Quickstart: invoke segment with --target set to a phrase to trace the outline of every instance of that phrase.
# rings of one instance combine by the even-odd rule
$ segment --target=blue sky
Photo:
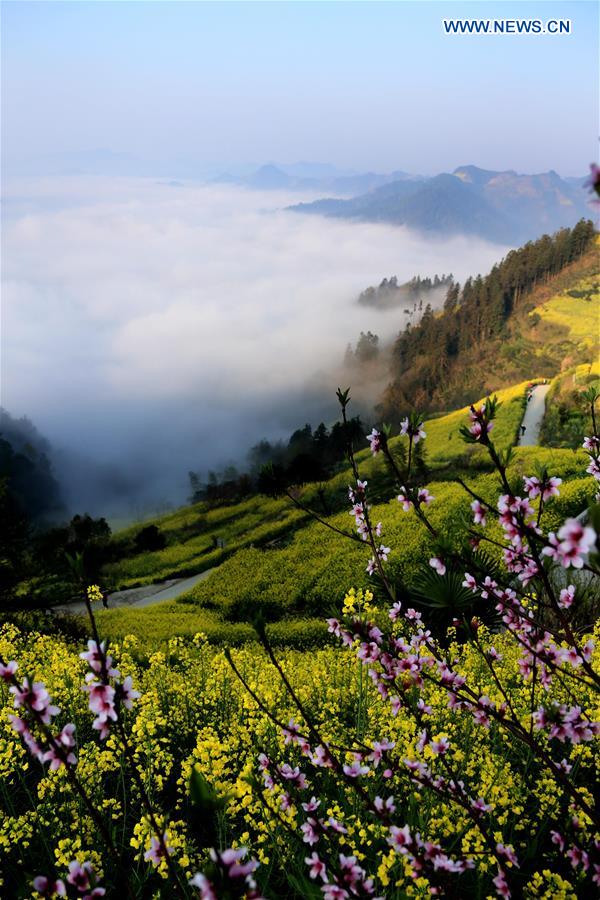
[[[373,2],[290,3],[10,2],[2,4],[3,148],[5,161],[103,147],[174,166],[178,160],[229,165],[246,162],[316,160],[358,170],[436,172],[471,162],[485,167],[537,171],[553,168],[563,174],[583,174],[598,148],[598,10],[595,2],[535,2],[531,3]],[[445,36],[440,25],[443,18],[571,18],[573,34],[558,36]]]

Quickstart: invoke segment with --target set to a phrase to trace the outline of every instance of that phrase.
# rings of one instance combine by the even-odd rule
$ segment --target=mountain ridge
[[[288,207],[289,211],[339,218],[406,226],[425,232],[473,235],[500,243],[515,244],[536,238],[545,232],[573,226],[581,218],[590,215],[582,179],[563,179],[554,171],[530,175],[517,173],[513,170],[495,171],[468,165],[458,167],[452,172],[418,180],[392,181],[350,199],[327,198]]]

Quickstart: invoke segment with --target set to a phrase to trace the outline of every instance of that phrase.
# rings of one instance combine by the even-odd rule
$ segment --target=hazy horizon
[[[143,174],[160,172],[211,173],[273,161],[292,163],[302,160],[332,164],[342,170],[389,172],[398,169],[429,175],[471,163],[487,169],[513,169],[527,174],[553,169],[566,176],[579,176],[596,156],[598,133],[598,6],[586,2],[482,3],[100,3],[2,3],[2,158],[5,171],[13,171],[29,159],[103,149],[131,155]],[[573,32],[567,35],[447,36],[441,28],[445,18],[570,18]]]

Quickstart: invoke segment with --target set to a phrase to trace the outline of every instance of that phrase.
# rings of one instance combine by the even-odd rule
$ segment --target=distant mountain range
[[[469,165],[457,168],[452,174],[442,174],[429,178],[393,177],[385,184],[373,187],[350,199],[325,199],[288,207],[297,212],[340,218],[403,225],[426,232],[476,235],[496,242],[516,244],[576,223],[580,218],[592,215],[584,185],[585,178],[562,178],[554,171],[533,175],[524,175],[511,171],[495,172]]]
[[[469,165],[435,176],[414,175],[398,170],[386,174],[371,172],[362,173],[339,169],[330,164],[317,162],[269,163],[256,168],[248,163],[218,176],[218,163],[200,163],[192,157],[169,162],[142,160],[131,154],[101,148],[92,150],[49,154],[27,160],[3,161],[3,169],[11,174],[30,175],[80,175],[151,176],[163,179],[160,183],[169,187],[181,187],[180,178],[212,184],[229,184],[256,190],[323,194],[326,198],[289,207],[293,211],[345,219],[403,225],[425,232],[474,235],[505,244],[519,244],[547,232],[574,225],[580,218],[593,216],[584,185],[585,178],[561,177],[555,172],[527,175],[510,171],[492,171]]]
[[[326,191],[351,197],[379,188],[388,184],[407,180],[411,182],[424,180],[419,176],[413,176],[401,171],[396,171],[386,175],[370,172],[359,174],[348,174],[326,173],[323,166],[314,163],[314,174],[310,174],[310,165],[306,163],[283,167],[272,164],[264,165],[251,174],[239,176],[225,173],[212,181],[218,184],[231,184],[257,190]]]

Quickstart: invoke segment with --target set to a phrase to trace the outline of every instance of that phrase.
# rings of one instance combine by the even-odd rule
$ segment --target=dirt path
[[[172,579],[161,583],[115,592],[108,596],[108,609],[123,607],[142,608],[158,604],[176,598],[210,576],[215,567],[193,576],[179,579]],[[87,612],[84,602],[79,602],[55,607],[56,612],[79,615]]]
[[[550,384],[542,384],[534,387],[531,391],[532,395],[527,405],[521,425],[525,427],[525,432],[520,434],[518,442],[519,446],[532,446],[537,445],[539,438],[539,434],[545,411],[546,396],[550,387]]]

